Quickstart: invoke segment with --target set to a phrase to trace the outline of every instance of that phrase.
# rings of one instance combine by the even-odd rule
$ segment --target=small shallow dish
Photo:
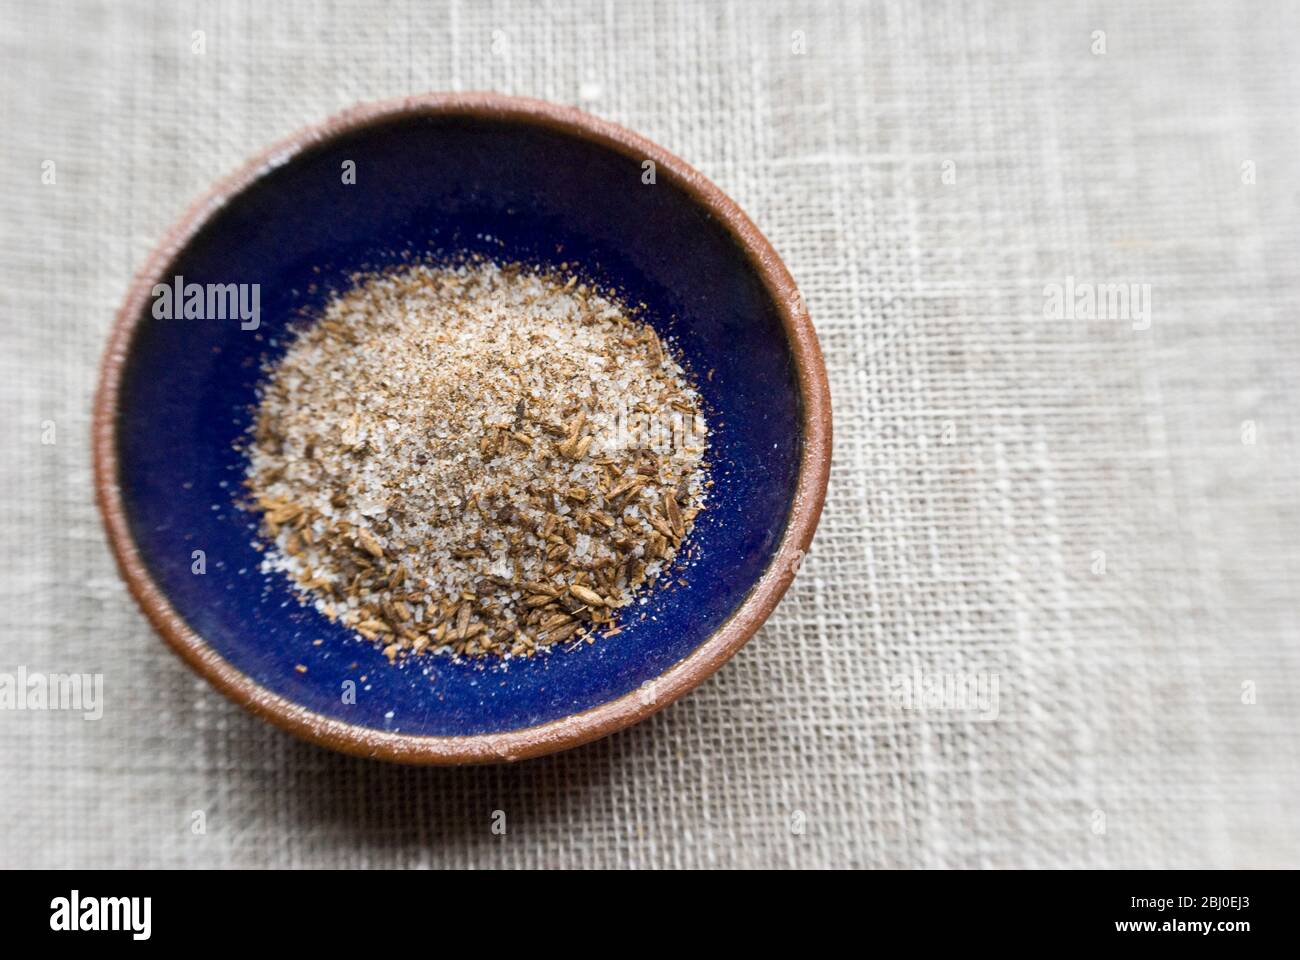
[[[97,497],[122,574],[149,619],[175,651],[221,691],[265,720],[329,748],[402,762],[463,763],[522,759],[576,746],[630,725],[667,705],[706,679],[754,633],[787,589],[812,538],[825,495],[831,446],[831,416],[826,374],[815,335],[789,273],[765,239],[734,203],[682,160],[627,130],[568,108],[491,94],[431,95],[361,106],[292,136],[258,156],[199,201],[169,233],[135,278],[110,334],[95,404],[94,443]],[[393,668],[376,649],[296,601],[287,580],[260,572],[253,516],[236,507],[244,465],[236,444],[248,428],[262,362],[286,348],[286,326],[304,305],[317,308],[359,268],[391,264],[408,255],[468,252],[544,264],[574,263],[648,307],[650,321],[678,346],[703,395],[710,422],[714,488],[690,538],[696,558],[669,590],[655,591],[620,635],[582,648],[494,666],[424,656],[417,667]],[[258,328],[238,320],[155,319],[154,286],[183,283],[259,285]]]

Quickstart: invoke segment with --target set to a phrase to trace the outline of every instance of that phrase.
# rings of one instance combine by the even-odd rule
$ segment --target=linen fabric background
[[[1,7],[0,505],[0,671],[102,672],[105,715],[0,711],[0,866],[1101,867],[1300,866],[1300,508],[1297,503],[1300,318],[1300,7],[1294,4],[1113,3],[1021,4],[801,3],[5,3]],[[333,755],[255,721],[198,680],[154,635],[119,581],[91,497],[89,422],[98,355],[131,275],[166,229],[211,182],[272,141],[356,102],[425,91],[491,89],[575,105],[644,133],[704,171],[756,219],[799,281],[824,348],[834,399],[836,455],[817,542],[788,597],[748,647],[697,692],[638,727],[566,754],[509,767],[415,770]],[[1069,282],[1149,288],[1149,319],[1052,319],[1045,289]],[[982,706],[906,695],[958,680],[998,696]]]

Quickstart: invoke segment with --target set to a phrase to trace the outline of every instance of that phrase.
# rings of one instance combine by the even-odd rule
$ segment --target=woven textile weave
[[[102,672],[105,715],[0,711],[0,866],[622,866],[1097,867],[1300,866],[1300,259],[1300,6],[1162,1],[1142,4],[674,3],[4,3],[0,8],[0,535],[0,670]],[[789,264],[817,326],[831,379],[836,433],[832,481],[817,540],[790,594],[750,644],[700,690],[640,726],[573,752],[511,767],[411,770],[334,755],[271,729],[225,701],[166,651],[120,584],[91,499],[89,414],[99,352],[132,272],[192,198],[258,148],[362,99],[486,88],[580,106],[643,133],[694,164],[745,207]],[[1054,292],[1122,287],[1132,300],[1104,320],[1051,314]]]

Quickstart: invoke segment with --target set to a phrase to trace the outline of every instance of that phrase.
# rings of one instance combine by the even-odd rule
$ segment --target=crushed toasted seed
[[[707,498],[706,433],[698,396],[667,343],[616,299],[566,277],[478,260],[457,266],[419,266],[356,277],[354,287],[331,300],[317,321],[301,330],[278,363],[268,367],[248,451],[247,484],[269,545],[262,568],[289,574],[305,601],[380,648],[391,662],[431,652],[471,658],[532,655],[564,643],[619,635],[619,612],[669,571]]]

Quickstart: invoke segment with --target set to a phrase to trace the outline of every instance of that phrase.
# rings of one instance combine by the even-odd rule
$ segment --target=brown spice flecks
[[[293,342],[264,385],[249,454],[248,485],[270,541],[263,568],[288,572],[307,601],[379,647],[391,662],[434,651],[472,658],[520,656],[619,634],[619,612],[668,571],[704,503],[708,487],[704,423],[697,394],[666,343],[616,301],[568,278],[481,262],[455,267],[420,266],[361,278]]]

